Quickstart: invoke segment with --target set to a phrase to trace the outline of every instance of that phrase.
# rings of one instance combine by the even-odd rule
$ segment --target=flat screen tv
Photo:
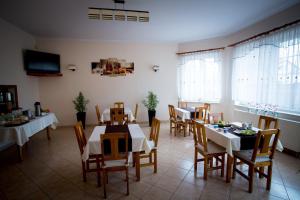
[[[26,69],[28,75],[38,75],[42,76],[45,75],[61,75],[60,70],[60,56],[57,54],[42,52],[31,50],[25,50],[23,55],[24,59],[24,63],[25,71]]]

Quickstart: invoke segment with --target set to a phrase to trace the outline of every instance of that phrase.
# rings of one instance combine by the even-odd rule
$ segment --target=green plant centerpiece
[[[77,117],[77,121],[81,121],[84,129],[85,129],[86,115],[86,106],[89,102],[89,100],[85,98],[83,94],[81,93],[83,92],[79,92],[79,94],[73,101],[74,107],[75,105],[75,110],[77,111],[76,115]]]
[[[156,113],[156,108],[159,102],[159,101],[156,94],[155,94],[151,91],[149,91],[147,96],[143,101],[144,106],[148,109],[149,125],[150,127],[152,124],[152,118],[155,117]]]

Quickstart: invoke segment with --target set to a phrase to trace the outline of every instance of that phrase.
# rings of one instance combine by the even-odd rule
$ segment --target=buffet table
[[[4,143],[5,144],[10,143],[14,143],[18,145],[19,155],[20,159],[23,160],[22,155],[22,146],[27,142],[28,142],[30,137],[37,133],[46,128],[47,132],[47,137],[49,141],[51,139],[50,136],[49,126],[53,129],[55,129],[58,122],[58,121],[54,113],[49,113],[45,115],[38,117],[29,121],[29,122],[22,125],[9,127],[1,126],[0,127],[0,143]]]

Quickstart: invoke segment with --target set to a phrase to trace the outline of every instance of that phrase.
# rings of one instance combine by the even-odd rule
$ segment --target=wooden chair
[[[215,124],[219,122],[220,120],[223,121],[224,121],[224,116],[223,112],[219,112],[221,113],[208,113],[208,122],[211,124]]]
[[[197,170],[197,163],[201,161],[204,161],[204,180],[207,180],[207,172],[213,170],[217,170],[221,169],[221,174],[222,178],[224,175],[225,159],[226,149],[212,142],[207,140],[204,123],[203,125],[203,123],[194,122],[194,141],[195,145],[194,160],[194,167],[195,173]],[[200,153],[203,157],[202,159],[198,159],[198,153]],[[214,157],[216,160],[216,166],[213,166]],[[219,164],[219,160],[221,164],[220,166]]]
[[[176,114],[175,109],[173,105],[168,105],[169,111],[170,129],[170,133],[172,133],[172,129],[175,129],[175,133],[174,131],[175,137],[178,130],[179,131],[183,130],[184,134],[184,138],[186,135],[186,130],[187,124],[186,122],[181,120],[182,119],[178,119]]]
[[[111,108],[110,111],[110,115],[111,125],[113,125],[117,123],[118,125],[127,124],[128,122],[128,115],[125,115],[124,112],[124,108]]]
[[[197,121],[199,123],[205,123],[205,121],[207,114],[207,107],[201,106],[203,107],[197,107],[195,108],[194,117],[193,117],[194,119],[189,121],[189,133],[194,132],[193,127],[194,129],[194,122]]]
[[[101,171],[100,164],[101,158],[100,160],[101,155],[99,154],[95,154],[89,155],[89,157],[87,161],[83,161],[82,158],[87,142],[83,128],[81,122],[77,122],[74,127],[75,132],[78,144],[80,150],[80,154],[82,165],[82,169],[83,181],[86,182],[86,173],[89,172],[97,172],[98,182],[98,186],[101,186],[101,180],[100,182],[101,177],[100,172]],[[90,168],[90,163],[94,163],[96,164],[96,168]]]
[[[133,119],[132,123],[136,123],[137,121],[137,116],[138,108],[138,104],[136,104],[135,108],[134,117],[134,121]]]
[[[96,105],[95,107],[97,119],[98,121],[98,125],[102,125],[101,116],[99,105]]]
[[[183,101],[179,101],[178,103],[178,107],[181,108],[187,108],[187,104],[189,103]]]
[[[272,123],[274,124],[272,128],[275,128],[273,129],[278,129],[278,119],[272,118],[273,117],[263,116],[259,116],[258,127],[258,128],[263,130],[268,129],[269,129],[272,127],[270,127]]]
[[[125,171],[126,175],[127,188],[127,192],[126,195],[129,195],[129,187],[128,166],[128,133],[106,133],[100,135],[101,149],[102,155],[101,153],[102,162],[101,169],[102,167],[103,176],[102,180],[103,184],[104,194],[104,198],[106,198],[106,184],[108,181],[108,172],[121,171]],[[120,148],[119,143],[121,140],[125,141],[125,149],[122,153]],[[104,144],[109,144],[110,146],[110,152],[105,152]]]
[[[124,103],[122,102],[115,102],[114,104],[114,108],[124,108]]]
[[[158,140],[160,128],[160,120],[153,118],[152,120],[152,124],[150,133],[150,137],[148,141],[148,142],[151,146],[151,152],[148,154],[144,153],[146,152],[141,152],[141,153],[138,159],[142,160],[140,159],[148,158],[149,160],[149,162],[140,164],[140,167],[152,166],[153,164],[154,168],[154,173],[157,173],[157,150]]]
[[[234,179],[237,171],[241,176],[245,178],[249,181],[248,192],[251,193],[253,189],[253,177],[254,171],[259,173],[260,177],[264,177],[267,178],[267,185],[265,189],[270,190],[271,186],[272,172],[272,162],[274,155],[275,150],[278,140],[280,133],[280,129],[270,129],[266,130],[262,130],[258,132],[256,140],[254,150],[245,150],[234,152],[233,175]],[[248,176],[241,171],[236,168],[237,163],[237,159],[241,160],[245,164],[249,165],[248,172]],[[268,166],[268,171],[266,175],[264,172],[265,171],[260,169]]]

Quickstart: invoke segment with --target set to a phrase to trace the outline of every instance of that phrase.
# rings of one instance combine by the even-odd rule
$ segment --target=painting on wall
[[[128,74],[133,74],[134,70],[134,63],[132,62],[126,62],[126,60],[122,59],[113,58],[109,58],[107,59],[100,59],[100,62],[92,62],[91,66],[93,75],[94,74],[99,74],[102,76],[124,76]]]

